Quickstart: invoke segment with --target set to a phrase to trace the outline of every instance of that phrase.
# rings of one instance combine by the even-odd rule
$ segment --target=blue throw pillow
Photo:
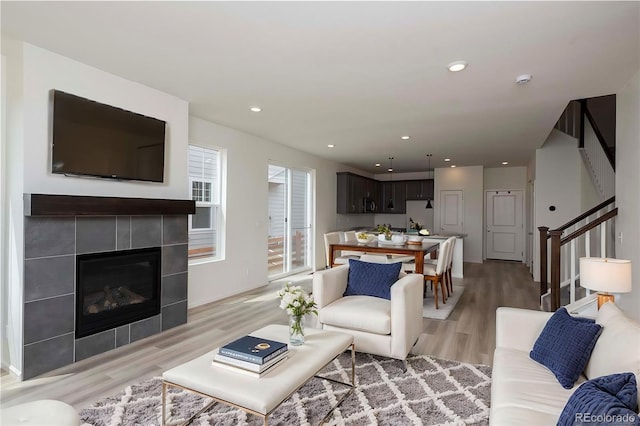
[[[347,288],[343,296],[362,295],[373,296],[390,300],[391,296],[390,291],[391,286],[397,281],[402,264],[398,262],[396,263],[385,264],[366,262],[350,259],[349,262],[349,268]]]
[[[581,318],[574,318],[568,314],[565,308],[560,308],[550,318],[535,343],[530,355],[532,359],[542,364],[553,372],[560,384],[566,389],[571,389],[586,365],[601,331],[601,326],[592,321]]]
[[[609,424],[640,425],[640,416],[636,414],[638,410],[637,399],[637,387],[634,373],[620,373],[596,378],[583,383],[570,397],[561,414],[557,424],[562,426],[566,425]]]

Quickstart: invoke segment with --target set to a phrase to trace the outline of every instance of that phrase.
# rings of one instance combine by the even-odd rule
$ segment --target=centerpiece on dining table
[[[392,233],[390,227],[385,224],[381,224],[377,226],[377,230],[380,237],[380,235],[384,235],[384,240],[389,241],[393,240],[392,239]]]
[[[407,236],[398,233],[394,234],[392,232],[390,226],[384,225],[378,225],[377,229],[379,233],[378,238],[378,242],[384,244],[399,245],[403,245],[407,240]]]

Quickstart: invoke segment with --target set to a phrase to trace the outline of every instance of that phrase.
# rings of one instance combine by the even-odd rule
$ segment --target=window
[[[213,228],[213,222],[212,215],[213,205],[211,201],[211,182],[205,182],[191,178],[192,200],[196,200],[196,213],[191,218],[191,230],[207,230],[211,231]]]
[[[220,154],[218,150],[189,145],[189,181],[192,200],[196,201],[196,213],[189,216],[189,257],[219,256],[220,237],[221,233],[219,227],[221,210],[220,205],[220,195],[221,191],[220,184]]]

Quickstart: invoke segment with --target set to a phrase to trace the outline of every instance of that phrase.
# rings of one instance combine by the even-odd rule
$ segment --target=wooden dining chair
[[[447,261],[446,274],[447,281],[446,285],[448,293],[447,297],[450,297],[450,295],[453,294],[452,268],[452,264],[456,239],[455,237],[451,237],[447,240],[451,242],[450,243],[448,249]]]
[[[356,231],[344,231],[341,235],[341,242],[357,242],[357,236]],[[349,251],[345,250],[341,252],[340,257],[349,259],[352,258],[359,258],[363,252],[355,251]]]
[[[345,242],[352,241],[357,241],[356,231],[344,231],[343,236],[344,236],[344,240]]]
[[[447,291],[445,286],[444,279],[446,273],[447,259],[446,253],[450,244],[449,240],[446,240],[440,247],[440,252],[437,263],[436,265],[430,264],[425,264],[424,268],[425,292],[426,290],[426,281],[430,281],[433,285],[435,308],[438,309],[438,286],[440,286],[442,301],[444,305],[446,302],[446,293]]]
[[[326,255],[327,267],[330,268],[332,267],[332,261],[330,258],[330,244],[337,244],[341,242],[341,232],[331,232],[324,234],[325,249]],[[359,256],[338,251],[335,255],[334,264],[348,264],[349,259],[359,259]]]

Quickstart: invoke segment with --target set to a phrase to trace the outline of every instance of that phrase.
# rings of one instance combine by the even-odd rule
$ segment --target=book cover
[[[274,341],[249,335],[238,339],[220,348],[219,353],[229,357],[258,364],[263,364],[274,358],[280,354],[287,351],[289,346],[285,343]]]
[[[286,353],[285,356],[281,358],[276,362],[268,367],[268,368],[261,372],[257,372],[234,366],[213,360],[212,365],[216,368],[224,369],[256,378],[260,378],[272,371],[280,365],[284,363],[287,358]]]
[[[288,353],[284,352],[269,361],[262,364],[257,364],[233,358],[217,353],[214,357],[213,363],[218,362],[260,373],[264,371],[274,364],[278,362],[283,358],[287,357]]]

